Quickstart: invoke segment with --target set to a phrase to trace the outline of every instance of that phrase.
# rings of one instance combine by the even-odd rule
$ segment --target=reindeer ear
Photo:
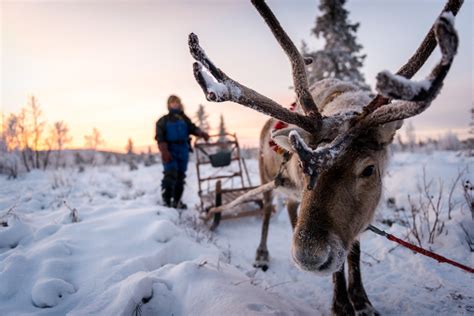
[[[380,143],[383,144],[388,144],[392,141],[397,130],[400,129],[403,124],[403,120],[398,120],[400,121],[395,121],[381,125],[379,126],[378,131],[380,138]]]
[[[304,130],[298,127],[290,125],[289,127],[284,128],[272,131],[271,137],[276,144],[280,147],[284,149],[289,152],[294,152],[293,146],[291,145],[289,137],[290,133],[290,132],[295,131],[302,137],[304,141],[308,142],[310,137],[310,134]]]

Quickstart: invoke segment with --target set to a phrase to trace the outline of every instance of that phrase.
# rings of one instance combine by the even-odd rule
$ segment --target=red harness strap
[[[470,273],[474,273],[474,268],[467,266],[457,262],[435,253],[407,242],[398,238],[375,227],[376,226],[369,225],[368,229],[377,234],[385,237],[389,240],[397,243],[404,247],[408,248],[415,252],[434,259],[441,263],[447,263]]]

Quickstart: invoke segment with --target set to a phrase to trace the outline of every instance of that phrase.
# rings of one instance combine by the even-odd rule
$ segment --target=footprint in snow
[[[252,303],[246,305],[248,309],[249,310],[255,312],[264,313],[268,313],[278,315],[286,315],[286,313],[284,313],[278,310],[276,310],[272,307],[268,305],[264,304]]]

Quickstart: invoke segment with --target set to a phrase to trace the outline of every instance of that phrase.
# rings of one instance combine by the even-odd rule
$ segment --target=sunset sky
[[[0,0],[0,59],[0,105],[3,113],[18,112],[32,93],[37,97],[44,111],[44,118],[50,123],[60,120],[67,121],[73,137],[72,147],[84,146],[84,136],[97,126],[106,141],[105,148],[123,151],[129,136],[140,149],[150,145],[154,147],[154,122],[166,112],[166,99],[171,94],[177,94],[182,98],[189,116],[193,117],[199,103],[205,104],[213,127],[217,127],[219,115],[223,113],[229,131],[237,133],[241,142],[247,145],[257,145],[259,130],[265,121],[265,116],[233,103],[208,103],[192,74],[192,59],[187,48],[187,37],[190,32],[198,33],[202,45],[213,61],[231,77],[287,106],[295,97],[289,87],[292,83],[288,60],[259,15],[249,1],[127,1],[100,0],[90,1],[10,1]],[[363,72],[369,84],[373,87],[377,72],[385,69],[396,71],[414,51],[441,10],[445,1],[431,0],[349,0],[346,6],[352,22],[360,22],[358,41],[364,46],[363,53],[367,54]],[[473,49],[473,0],[466,0],[455,22],[461,38],[459,51],[441,94],[427,112],[412,120],[419,136],[436,136],[448,130],[454,131],[461,137],[466,137],[474,98]],[[319,10],[317,0],[276,1],[267,2],[298,47],[303,39],[314,49],[320,49],[324,43],[309,34]],[[420,79],[427,74],[439,55],[437,51],[416,78]]]

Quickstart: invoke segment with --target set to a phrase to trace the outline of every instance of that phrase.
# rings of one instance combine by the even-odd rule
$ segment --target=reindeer
[[[198,37],[192,32],[189,36],[190,53],[196,61],[193,65],[194,75],[209,101],[219,102],[230,101],[249,107],[272,117],[264,126],[261,133],[259,162],[262,185],[279,177],[277,190],[287,195],[288,212],[294,231],[292,241],[292,258],[299,268],[321,275],[332,274],[334,286],[332,310],[336,315],[377,314],[370,301],[363,286],[360,268],[360,245],[358,238],[371,222],[382,193],[382,178],[387,160],[387,148],[404,119],[417,115],[426,110],[439,93],[457,50],[458,38],[452,22],[462,4],[463,0],[449,0],[443,11],[418,49],[406,64],[394,75],[386,71],[378,73],[376,88],[379,94],[373,98],[350,83],[334,79],[321,80],[309,88],[304,65],[311,63],[310,59],[302,57],[269,8],[263,0],[252,0],[253,4],[265,21],[291,62],[295,93],[298,107],[296,111],[290,111],[272,100],[230,78],[209,59],[199,44]],[[256,253],[256,266],[266,269],[268,265],[269,255],[266,243],[272,207],[272,191],[264,193],[264,210],[261,241]],[[438,43],[442,57],[425,80],[416,82],[409,80],[421,67]],[[270,139],[289,152],[287,159],[274,153],[269,146]],[[288,127],[271,132],[276,120],[287,123]],[[347,257],[349,282],[347,287],[344,270]]]

